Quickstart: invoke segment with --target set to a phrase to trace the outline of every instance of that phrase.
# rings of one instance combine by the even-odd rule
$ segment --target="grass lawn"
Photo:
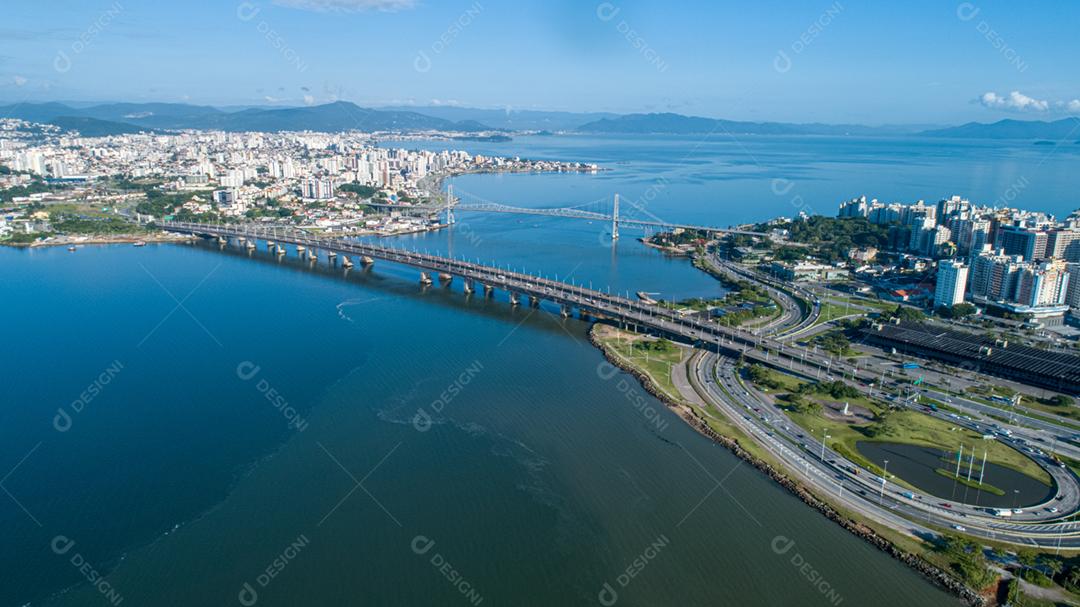
[[[835,304],[822,300],[820,307],[820,314],[813,326],[834,320],[838,318],[852,314],[860,313],[860,310],[853,309],[849,309],[844,306]]]
[[[682,349],[667,341],[668,347],[662,350],[657,349],[659,341],[653,338],[621,330],[605,325],[596,325],[598,339],[625,361],[647,374],[662,391],[674,400],[683,401],[672,380],[672,368],[681,362],[684,354]]]
[[[653,350],[645,348],[646,344],[655,343],[654,339],[606,325],[594,325],[596,336],[604,346],[612,350],[636,368],[648,374],[653,383],[675,400],[692,408],[699,413],[709,427],[719,434],[737,440],[742,447],[753,455],[782,470],[782,464],[770,451],[746,434],[720,411],[715,409],[706,409],[684,400],[671,379],[673,368],[683,360],[683,350],[677,347],[674,352],[663,353],[658,357]],[[691,383],[696,384],[691,374]]]
[[[896,309],[897,303],[874,299],[866,299],[854,297],[838,296],[829,293],[827,297],[835,301],[849,302],[854,305],[859,305],[876,309],[883,312],[891,312]],[[859,311],[853,309],[853,313]]]
[[[860,441],[892,442],[918,445],[948,450],[956,448],[957,444],[974,445],[987,449],[987,461],[1008,467],[1028,475],[1049,486],[1051,482],[1048,473],[1030,458],[996,440],[984,440],[981,435],[939,419],[911,410],[890,411],[886,431],[874,437],[869,437],[866,430],[877,422],[860,424],[829,418],[822,412],[802,412],[789,410],[787,414],[793,421],[812,435],[821,436],[823,429],[831,436],[827,444],[853,461],[879,474],[880,470],[858,452],[855,446]],[[871,401],[864,397],[844,399],[853,406],[863,406],[877,416],[886,410],[885,406]],[[773,393],[795,390],[800,382],[795,378],[770,370],[773,380],[783,382],[784,388]],[[818,394],[804,394],[804,398],[824,403],[828,401]]]

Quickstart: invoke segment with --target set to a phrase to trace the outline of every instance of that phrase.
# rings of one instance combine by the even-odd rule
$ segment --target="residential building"
[[[968,279],[969,267],[960,261],[952,260],[944,260],[939,262],[934,297],[934,307],[950,307],[963,302]]]

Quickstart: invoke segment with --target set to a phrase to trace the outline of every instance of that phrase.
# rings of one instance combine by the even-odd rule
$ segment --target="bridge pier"
[[[280,245],[276,245],[276,254],[279,256],[285,256],[286,254],[286,248]]]
[[[250,241],[246,242],[245,247],[248,251],[252,251],[257,248],[253,241]]]
[[[267,240],[266,243],[267,249],[270,250],[274,249],[276,243],[275,242],[271,240]]]
[[[350,257],[342,255],[342,266],[347,269],[353,267],[353,262],[348,258]]]
[[[486,284],[483,285],[484,293],[485,297],[489,297],[488,298],[492,297],[494,288],[490,285]]]
[[[335,263],[335,259],[337,255],[334,251],[328,251],[327,256],[328,262],[332,265]]]
[[[433,281],[428,273],[422,271],[420,274],[420,284],[426,286],[432,285]]]
[[[369,256],[363,255],[365,256],[361,256],[360,261],[361,264],[366,267],[370,266],[374,264],[374,259]]]
[[[560,313],[563,318],[569,318],[572,314],[572,308],[568,305],[563,304],[561,307]]]
[[[438,277],[439,277],[440,284],[446,286],[450,285],[453,279],[452,274],[446,273],[439,273]]]
[[[530,295],[529,298],[529,303],[531,307],[535,308],[539,307],[540,299],[540,298],[536,296]]]
[[[463,289],[466,294],[470,294],[474,292],[475,288],[474,287],[474,283],[473,279],[468,278],[464,279],[464,284]]]
[[[518,293],[511,291],[509,294],[510,298],[510,302],[512,306],[518,306],[520,303],[520,296]]]

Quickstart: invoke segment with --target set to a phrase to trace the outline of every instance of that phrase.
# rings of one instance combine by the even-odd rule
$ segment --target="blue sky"
[[[183,2],[134,0],[6,0],[0,28],[0,100],[175,101],[219,105],[305,104],[345,99],[364,105],[452,103],[471,106],[618,112],[664,111],[747,120],[885,123],[989,121],[1008,116],[1049,119],[1080,112],[1080,80],[1075,75],[1080,43],[1073,30],[1080,21],[1080,3],[956,2],[945,1],[861,2],[850,0],[711,2],[523,0],[264,0],[257,2],[190,0]]]

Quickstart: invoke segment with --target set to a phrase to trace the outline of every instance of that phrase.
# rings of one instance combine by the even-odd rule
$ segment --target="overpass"
[[[519,306],[527,296],[529,305],[538,306],[543,299],[559,305],[563,316],[570,316],[575,308],[583,316],[610,319],[635,329],[676,338],[724,355],[731,359],[740,357],[810,378],[834,379],[833,374],[850,380],[872,396],[877,376],[841,358],[833,358],[776,338],[753,334],[737,327],[727,327],[683,316],[668,308],[577,285],[460,260],[341,238],[327,238],[308,234],[292,227],[174,222],[163,222],[158,226],[167,231],[219,238],[224,244],[229,238],[242,239],[251,248],[256,240],[263,240],[280,255],[287,254],[283,245],[292,245],[315,260],[319,256],[341,256],[343,266],[352,265],[349,255],[365,265],[380,260],[402,264],[419,269],[421,283],[431,284],[435,273],[444,285],[459,277],[467,294],[481,288],[486,296],[498,289],[509,292],[511,304]],[[968,527],[972,535],[1047,548],[1058,546],[1080,547],[1080,523],[1068,520],[1080,507],[1076,480],[1071,473],[1052,470],[1061,485],[1067,485],[1066,501],[1052,501],[1040,506],[1056,505],[1061,512],[1051,517],[1024,520],[1000,521],[969,510],[968,514],[936,508],[928,503],[907,503],[904,508],[913,509],[921,516],[933,512],[939,521]],[[1034,458],[1045,469],[1048,464]]]

